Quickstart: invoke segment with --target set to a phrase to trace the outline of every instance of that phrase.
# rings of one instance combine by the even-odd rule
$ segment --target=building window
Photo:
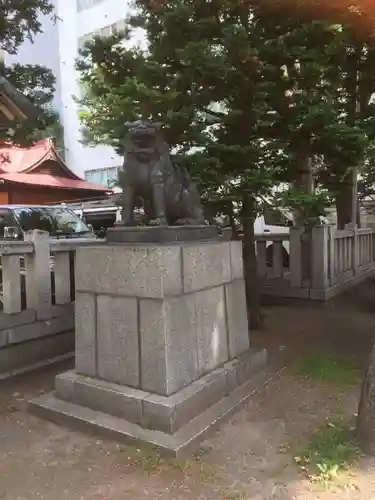
[[[126,23],[125,20],[120,20],[110,25],[108,25],[100,29],[90,33],[86,34],[78,39],[78,49],[81,50],[86,42],[92,39],[96,36],[104,37],[108,37],[112,35],[116,34],[125,30]]]
[[[126,22],[125,19],[124,19],[117,21],[115,24],[114,32],[117,33],[125,30],[126,26]]]
[[[85,43],[93,38],[94,34],[95,33],[90,33],[83,36],[78,39],[78,46],[79,50],[83,49]]]
[[[103,37],[107,37],[111,36],[111,26],[107,26],[102,29],[101,28],[100,35],[101,36]]]
[[[95,6],[96,5],[101,3],[105,0],[76,0],[77,10],[78,11],[80,11],[88,9]]]
[[[113,167],[108,169],[107,170],[107,184],[112,187],[116,182],[118,178],[118,167]]]
[[[119,167],[115,166],[114,167],[110,167],[99,169],[86,170],[85,175],[85,179],[89,182],[102,185],[106,187],[112,188],[116,182],[118,177],[118,171]]]

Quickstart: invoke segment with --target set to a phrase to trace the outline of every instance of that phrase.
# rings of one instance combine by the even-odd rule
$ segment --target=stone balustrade
[[[74,353],[74,268],[75,252],[78,247],[92,244],[95,239],[74,239],[52,240],[47,233],[40,231],[32,231],[25,234],[25,241],[1,241],[0,246],[1,269],[0,274],[0,378],[25,370],[54,359]]]
[[[375,256],[375,234],[372,228],[338,230],[331,226],[318,226],[309,229],[305,228],[291,228],[289,233],[256,235],[256,241],[258,272],[262,280],[262,293],[268,296],[317,300],[327,300],[366,279],[374,272]]]

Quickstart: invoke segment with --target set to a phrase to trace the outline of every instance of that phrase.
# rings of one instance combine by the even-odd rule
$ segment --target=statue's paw
[[[151,219],[148,224],[150,226],[168,226],[168,223],[166,218],[153,218],[155,219]]]
[[[201,221],[193,218],[181,218],[177,220],[176,220],[175,224],[176,226],[193,225],[203,225]]]
[[[114,226],[131,227],[136,225],[135,221],[132,219],[128,219],[130,220],[119,220],[114,223]]]

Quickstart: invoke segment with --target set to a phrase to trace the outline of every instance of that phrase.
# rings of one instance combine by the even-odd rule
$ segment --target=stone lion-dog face
[[[147,163],[155,159],[157,155],[161,155],[165,149],[160,124],[155,124],[139,121],[137,122],[127,124],[128,132],[128,138],[126,150],[126,154],[132,157],[141,163]]]

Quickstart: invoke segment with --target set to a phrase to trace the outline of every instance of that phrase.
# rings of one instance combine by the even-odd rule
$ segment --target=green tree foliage
[[[137,23],[147,31],[150,47],[157,45],[157,52],[148,54],[138,50],[127,50],[120,42],[121,37],[96,41],[84,54],[78,65],[82,73],[86,94],[81,102],[83,109],[81,116],[86,132],[86,141],[92,144],[103,143],[113,145],[121,152],[124,121],[149,113],[173,124],[173,132],[168,133],[171,145],[185,143],[186,148],[194,142],[202,144],[201,131],[196,120],[198,111],[204,112],[210,100],[224,102],[228,110],[227,94],[238,88],[237,94],[247,96],[250,118],[245,125],[236,117],[236,126],[244,131],[252,124],[256,138],[266,139],[285,152],[278,156],[279,165],[285,180],[311,193],[313,174],[328,189],[333,190],[363,155],[367,142],[366,132],[347,116],[348,70],[344,71],[348,49],[348,29],[344,30],[343,26],[290,14],[274,7],[241,6],[241,21],[237,13],[229,8],[234,2],[220,2],[206,10],[194,7],[195,17],[188,21],[191,30],[190,38],[177,33],[177,29],[167,24],[164,36],[158,36],[158,29],[166,23],[175,22],[183,31],[181,10],[191,8],[188,2],[174,2],[167,8],[142,1],[136,5],[142,9]],[[218,50],[213,61],[202,60],[202,54],[214,48]],[[318,156],[325,160],[318,170],[312,167],[310,158]],[[257,89],[259,111],[252,105],[253,89]],[[218,44],[214,38],[214,31],[225,30],[225,37],[220,35]],[[189,59],[179,61],[179,51],[187,51]],[[201,73],[202,65],[207,65],[208,72],[215,71],[214,75]],[[327,171],[335,172],[334,164],[339,172],[334,176],[327,176]],[[221,22],[215,26],[215,8]],[[190,125],[195,120],[194,141]],[[175,87],[172,82],[178,75],[179,84]],[[199,34],[200,38],[192,38],[192,31]],[[220,45],[227,51],[220,53]],[[207,123],[207,116],[199,125]],[[224,13],[227,4],[229,15]],[[237,45],[242,49],[236,54]],[[191,84],[193,92],[187,92]],[[181,16],[176,21],[172,16]]]
[[[342,43],[343,53],[337,63],[337,76],[334,80],[336,87],[336,94],[332,92],[335,98],[336,120],[332,124],[328,136],[323,138],[323,150],[325,154],[325,163],[319,173],[319,179],[330,191],[335,199],[338,216],[339,227],[343,227],[352,220],[352,199],[354,174],[359,174],[362,179],[360,183],[360,190],[363,194],[369,187],[373,148],[375,124],[375,105],[372,98],[375,88],[375,43],[370,39],[359,38],[357,33],[351,25],[343,26],[342,33],[344,39]]]
[[[1,4],[0,23],[0,49],[12,54],[16,54],[19,46],[28,38],[31,42],[35,35],[41,32],[41,28],[40,15],[48,15],[53,13],[53,6],[49,0],[2,0]]]
[[[43,109],[43,113],[38,122],[28,121],[16,124],[12,129],[3,133],[3,140],[8,138],[17,144],[27,145],[31,144],[35,141],[51,134],[55,137],[60,137],[60,127],[57,113],[52,109],[51,105],[55,90],[55,78],[51,70],[37,65],[24,65],[16,64],[5,69],[5,76],[32,104]]]
[[[19,91],[29,99],[31,103],[39,107],[44,111],[42,116],[37,123],[26,122],[15,125],[13,129],[1,133],[0,140],[10,140],[23,145],[27,145],[53,131],[59,132],[60,128],[57,115],[51,108],[55,87],[55,78],[51,70],[41,66],[29,64],[25,65],[15,64],[13,66],[5,68],[4,75]],[[41,32],[42,28],[40,20],[41,15],[53,15],[53,6],[49,0],[19,0],[15,2],[11,0],[3,0],[1,4],[0,21],[0,51],[16,54],[19,46],[26,40],[32,41],[34,36]]]
[[[353,2],[345,0],[336,0],[329,2],[318,0],[282,0],[281,4],[283,8],[293,9],[301,16],[308,16],[314,20],[323,20],[331,23],[336,32],[334,39],[326,48],[326,53],[336,57],[330,59],[330,68],[326,82],[330,87],[329,95],[333,105],[334,119],[329,127],[318,137],[317,150],[324,160],[320,162],[320,167],[315,173],[318,184],[322,185],[330,192],[331,200],[336,203],[339,228],[352,221],[352,199],[355,177],[359,174],[359,199],[373,191],[374,180],[373,167],[374,119],[375,113],[373,100],[375,76],[374,52],[375,48],[373,33],[375,22],[375,14],[372,4],[367,0],[357,0]]]

